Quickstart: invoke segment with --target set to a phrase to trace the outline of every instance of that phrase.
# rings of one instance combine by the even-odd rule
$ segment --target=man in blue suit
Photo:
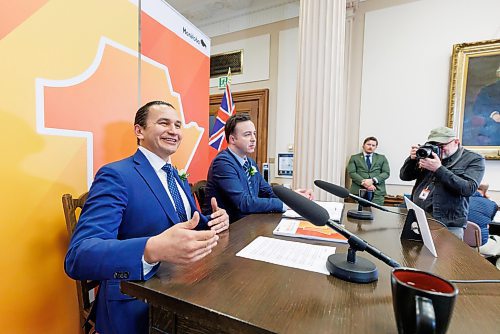
[[[180,178],[176,169],[170,165],[170,156],[177,150],[182,139],[181,122],[177,113],[171,104],[159,100],[148,103],[137,111],[134,128],[139,147],[133,156],[104,166],[97,173],[69,246],[65,261],[65,270],[71,278],[81,280],[89,279],[101,281],[96,300],[96,329],[100,334],[115,333],[146,333],[148,329],[148,305],[120,292],[120,280],[147,280],[156,273],[161,262],[183,264],[199,260],[206,256],[217,243],[218,233],[228,228],[229,218],[224,210],[218,208],[215,199],[210,203],[214,213],[207,217],[198,212],[187,181]]]
[[[225,126],[225,133],[228,149],[220,152],[212,162],[208,172],[203,212],[210,210],[210,199],[215,197],[221,208],[227,209],[231,223],[252,213],[284,212],[287,208],[285,204],[277,198],[269,184],[264,180],[255,161],[247,156],[255,151],[256,143],[256,133],[255,126],[247,113],[238,113],[228,119]],[[312,190],[298,189],[295,191],[312,200]]]

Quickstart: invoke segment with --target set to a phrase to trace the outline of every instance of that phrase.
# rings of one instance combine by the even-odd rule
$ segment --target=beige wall
[[[348,130],[346,163],[350,155],[359,151],[363,138],[370,134],[380,137],[380,152],[388,155],[393,176],[388,185],[388,193],[393,194],[402,194],[411,192],[411,183],[403,183],[397,177],[410,143],[423,141],[430,127],[446,125],[449,61],[452,45],[461,41],[477,40],[482,35],[489,38],[500,38],[500,26],[496,31],[480,31],[485,27],[478,22],[483,20],[482,16],[470,17],[468,34],[443,29],[442,22],[453,23],[455,15],[466,15],[469,6],[475,6],[474,2],[461,2],[461,6],[454,6],[453,0],[444,0],[438,3],[431,0],[371,0],[360,3],[355,12],[351,33],[349,67],[349,77],[347,91]],[[378,14],[391,10],[402,15],[415,16],[411,27],[406,29],[412,33],[411,38],[428,39],[439,50],[434,60],[432,52],[428,52],[431,62],[440,63],[438,70],[431,73],[420,74],[421,87],[429,86],[427,80],[434,80],[438,75],[443,82],[439,85],[439,93],[429,92],[419,99],[418,113],[400,114],[404,108],[393,110],[389,108],[373,108],[367,101],[366,94],[372,94],[370,86],[363,82],[363,77],[368,78],[371,69],[364,53],[373,41],[367,40],[374,37],[373,31],[365,32],[365,18],[370,15],[370,24],[375,23]],[[279,35],[280,31],[298,27],[298,18],[283,21],[213,38],[212,44],[217,45],[264,34],[270,34],[270,68],[268,80],[233,85],[233,91],[269,88],[270,92],[269,107],[269,129],[268,154],[270,158],[275,157],[280,145],[276,129],[280,125],[276,115],[284,115],[277,110]],[[487,178],[492,187],[491,195],[495,201],[500,202],[500,187],[491,180],[500,180],[500,161],[487,161]],[[422,55],[412,50],[403,50],[410,44],[401,42],[403,37],[396,34],[382,37],[392,39],[391,47],[406,54],[416,64]],[[396,86],[399,91],[393,93],[408,101],[415,101],[414,92]],[[384,85],[388,83],[394,84],[400,78],[387,78],[381,77],[378,89],[384,89]],[[499,5],[494,0],[480,0],[482,4],[496,8],[484,9],[494,13]],[[383,59],[379,59],[376,66],[388,66]],[[416,9],[423,10],[426,14],[420,17]],[[395,116],[401,117],[399,123],[392,122]],[[211,94],[219,93],[218,89],[211,88]],[[371,126],[374,121],[374,127],[377,133],[371,133]],[[295,91],[290,91],[290,98],[295,98]],[[426,119],[431,119],[433,124],[424,124]],[[288,183],[286,179],[274,179],[279,182]],[[432,13],[432,20],[428,20],[427,13]],[[409,131],[403,130],[411,123]],[[402,76],[413,75],[402,72]],[[287,130],[293,134],[293,127]],[[390,84],[387,89],[395,89]],[[429,35],[429,30],[436,32]],[[290,118],[295,114],[290,112]],[[365,105],[361,105],[364,98]]]
[[[278,68],[279,46],[279,32],[298,27],[298,18],[294,18],[237,32],[212,38],[212,46],[217,46],[223,44],[258,36],[269,34],[270,39],[269,78],[270,79],[231,85],[232,92],[244,91],[251,90],[269,88],[269,94],[268,139],[268,154],[271,164],[271,175],[274,175],[274,165],[273,160],[277,153],[277,131],[278,124],[277,117]],[[220,94],[223,92],[216,87],[210,89],[210,94]],[[272,181],[283,183],[288,183],[292,180],[276,178]],[[295,91],[289,93],[289,98],[295,98]],[[295,117],[295,110],[290,113],[290,117]],[[293,128],[289,130],[293,134]],[[244,71],[249,70],[253,69],[244,69]],[[296,71],[296,68],[290,70]]]
[[[412,182],[402,182],[398,176],[400,167],[407,155],[411,144],[423,143],[431,128],[446,125],[448,108],[448,90],[451,54],[453,44],[500,38],[500,25],[496,14],[500,11],[500,2],[493,0],[464,1],[442,0],[438,2],[433,0],[370,0],[360,4],[356,12],[353,30],[349,100],[349,112],[353,119],[351,125],[353,129],[358,129],[358,134],[351,134],[350,143],[358,143],[357,147],[348,147],[354,152],[359,149],[359,142],[368,135],[375,135],[380,141],[379,151],[387,156],[391,167],[392,175],[388,182],[388,192],[392,194],[410,193]],[[500,202],[500,161],[487,160],[485,180],[490,183],[491,194],[495,201]]]

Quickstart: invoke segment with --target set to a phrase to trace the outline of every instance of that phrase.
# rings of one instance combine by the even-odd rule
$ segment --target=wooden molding
[[[262,164],[267,161],[268,122],[268,111],[269,89],[263,89],[261,90],[257,90],[237,92],[232,93],[233,102],[235,103],[236,112],[245,112],[249,113],[256,127],[257,133],[257,147],[255,156],[252,156],[256,161],[260,169],[262,170]],[[215,116],[221,103],[223,94],[210,95],[210,115]]]

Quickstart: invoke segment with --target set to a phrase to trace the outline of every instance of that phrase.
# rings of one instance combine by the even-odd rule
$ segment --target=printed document
[[[344,207],[344,203],[334,202],[315,201],[315,203],[319,205],[328,211],[331,220],[338,222],[340,222],[342,216],[342,212]],[[283,217],[288,218],[297,219],[301,219],[304,217],[301,217],[298,213],[293,210],[290,209],[283,213]]]
[[[326,267],[326,263],[328,256],[334,254],[336,247],[318,245],[314,245],[298,242],[289,241],[259,236],[243,249],[235,255],[246,258],[270,263],[329,275],[329,273]]]

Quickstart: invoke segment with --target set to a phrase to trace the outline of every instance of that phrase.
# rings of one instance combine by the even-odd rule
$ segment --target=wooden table
[[[151,333],[367,333],[397,333],[392,303],[390,280],[391,267],[365,253],[358,252],[358,256],[369,258],[378,266],[379,280],[368,284],[349,283],[330,276],[266,263],[234,256],[258,236],[272,236],[272,232],[280,219],[280,214],[263,214],[249,216],[231,225],[230,231],[222,234],[219,244],[209,256],[194,264],[182,266],[162,265],[156,277],[144,282],[122,282],[122,291],[150,303],[150,319]],[[404,220],[401,216],[376,210],[373,221],[358,221],[345,216],[347,210],[358,206],[346,203],[343,222],[350,231],[354,232],[405,266],[432,272],[448,279],[500,279],[500,272],[475,251],[438,224],[430,222],[431,231],[439,257],[435,259],[421,243],[399,240]],[[472,284],[458,284],[459,292],[448,333],[498,333],[500,326],[500,284]],[[347,245],[313,242],[315,244],[337,245],[337,253],[346,253]],[[278,237],[282,239],[298,241],[302,239]]]

